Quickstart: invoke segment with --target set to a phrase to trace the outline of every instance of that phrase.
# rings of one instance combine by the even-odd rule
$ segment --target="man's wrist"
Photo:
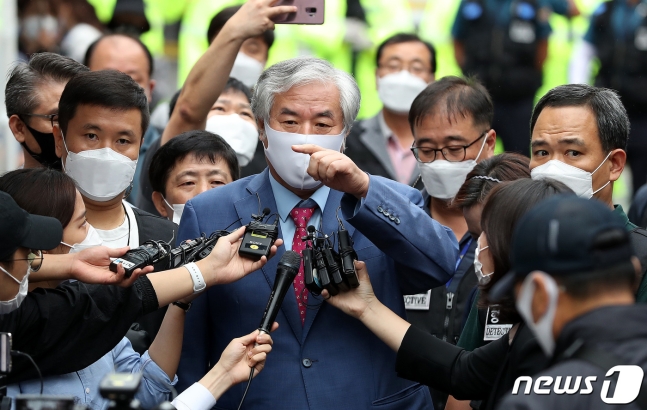
[[[362,172],[364,176],[364,183],[362,184],[362,188],[356,193],[353,195],[358,199],[366,198],[369,189],[370,183],[370,176],[366,173]]]
[[[214,270],[212,266],[207,259],[203,259],[194,263],[199,268],[202,273],[207,288],[217,284],[216,272]]]

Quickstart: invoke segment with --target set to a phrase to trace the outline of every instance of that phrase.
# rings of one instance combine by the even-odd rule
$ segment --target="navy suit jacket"
[[[301,324],[294,291],[291,286],[276,320],[281,326],[272,335],[275,344],[264,369],[253,381],[244,404],[244,409],[433,409],[428,388],[395,376],[396,354],[358,321],[311,294],[305,324]],[[415,294],[446,283],[454,271],[458,247],[452,232],[431,219],[421,210],[422,198],[419,191],[381,177],[372,176],[367,197],[360,201],[352,196],[331,189],[322,217],[323,231],[329,234],[338,229],[336,210],[342,204],[340,216],[352,237],[359,259],[366,262],[375,293],[380,300],[399,315],[405,317],[403,294]],[[197,381],[215,364],[229,341],[257,329],[273,286],[278,262],[285,249],[282,245],[277,254],[261,269],[232,284],[213,287],[194,301],[186,319],[181,362],[178,372],[179,392]],[[267,170],[197,196],[186,204],[180,226],[179,240],[197,237],[229,226],[240,219],[231,229],[249,223],[251,214],[258,213],[258,193],[263,208],[268,207],[274,214],[277,209]],[[233,387],[219,399],[215,408],[236,409],[246,386],[242,384]]]

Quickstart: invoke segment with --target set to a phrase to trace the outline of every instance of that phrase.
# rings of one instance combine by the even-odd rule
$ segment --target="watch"
[[[185,313],[189,311],[192,305],[191,303],[186,303],[178,301],[171,303],[185,311]]]
[[[184,266],[189,272],[193,281],[193,289],[194,293],[200,292],[206,288],[206,283],[200,270],[196,264],[192,262],[193,263],[185,264]]]

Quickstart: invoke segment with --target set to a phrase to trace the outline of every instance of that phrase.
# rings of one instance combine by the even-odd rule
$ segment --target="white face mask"
[[[611,153],[609,153],[599,166],[592,172],[588,172],[576,167],[567,164],[558,160],[551,160],[542,165],[535,168],[531,171],[531,178],[534,180],[545,178],[551,178],[563,183],[573,190],[578,196],[589,200],[593,195],[607,186],[611,182],[609,181],[597,190],[593,191],[593,183],[592,179],[593,175],[606,161],[609,157]]]
[[[251,88],[255,85],[264,69],[264,65],[257,60],[249,56],[242,52],[239,52],[236,58],[230,74],[230,76],[240,81],[248,87]]]
[[[309,190],[320,186],[321,182],[314,180],[307,172],[310,159],[310,155],[294,152],[291,147],[292,145],[313,144],[328,149],[340,151],[345,137],[344,133],[336,135],[319,135],[313,134],[307,135],[275,131],[266,122],[265,127],[265,131],[268,147],[264,149],[266,155],[274,169],[283,180],[293,188]]]
[[[175,204],[171,205],[164,197],[163,199],[165,203],[168,207],[170,211],[172,211],[172,220],[175,224],[179,225],[185,206],[185,204]],[[171,219],[171,218],[166,217],[168,218],[166,219]]]
[[[439,199],[453,199],[466,179],[467,174],[475,167],[488,137],[486,134],[483,138],[482,145],[476,158],[459,162],[451,162],[444,160],[436,160],[430,163],[422,163],[418,162],[418,166],[425,189],[431,197]]]
[[[229,115],[215,115],[207,120],[205,130],[221,136],[236,152],[240,168],[244,167],[252,160],[258,144],[258,131],[256,127],[249,122],[243,119],[237,114]]]
[[[482,269],[482,264],[479,259],[480,252],[489,248],[489,245],[479,249],[477,242],[477,247],[475,248],[474,265],[475,273],[477,277],[479,285],[483,286],[489,283],[491,279],[491,275],[495,272],[493,272],[487,274],[483,274]]]
[[[31,272],[31,267],[28,265],[26,273],[21,281],[18,280],[0,265],[0,269],[17,283],[19,284],[19,289],[18,293],[15,298],[7,301],[0,301],[0,315],[9,313],[19,308],[26,296],[28,292],[28,278]]]
[[[377,84],[378,94],[380,99],[386,108],[394,112],[402,114],[408,113],[414,100],[428,85],[425,81],[406,70],[403,70],[397,73],[389,74],[383,77],[377,79]]]
[[[133,160],[108,148],[90,150],[74,153],[68,150],[63,136],[64,145],[67,152],[67,157],[63,166],[65,173],[74,179],[80,192],[86,197],[97,202],[105,202],[113,199],[122,193],[131,185],[137,164],[137,160]]]
[[[555,347],[555,341],[552,329],[556,312],[559,291],[557,284],[553,278],[545,273],[541,272],[534,272],[526,277],[523,283],[518,297],[516,301],[516,307],[518,312],[535,336],[543,351],[548,357],[552,357]],[[540,318],[538,322],[534,324],[532,312],[532,304],[536,287],[533,278],[540,277],[544,278],[544,282],[549,299],[549,306],[544,316]]]
[[[86,236],[82,242],[75,244],[70,245],[70,244],[61,241],[61,244],[70,247],[70,254],[79,252],[83,250],[104,245],[103,244],[103,241],[96,230],[93,226],[88,224],[88,232]]]

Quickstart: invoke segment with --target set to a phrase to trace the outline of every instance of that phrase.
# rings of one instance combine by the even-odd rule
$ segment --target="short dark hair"
[[[136,36],[128,33],[122,32],[112,33],[106,34],[102,36],[92,43],[88,48],[84,57],[84,65],[89,67],[92,57],[99,43],[103,40],[109,37],[125,37],[133,40],[141,47],[145,54],[149,64],[149,68],[148,72],[149,76],[152,76],[154,69],[154,61],[153,57],[151,53],[145,44]]]
[[[207,40],[210,45],[227,22],[242,6],[238,5],[224,8],[211,19],[207,33]],[[262,33],[263,42],[267,45],[268,51],[272,46],[275,39],[274,30],[267,30]]]
[[[74,180],[65,173],[49,168],[17,169],[0,176],[0,190],[9,194],[20,207],[31,214],[46,216],[58,219],[64,229],[70,222],[74,214],[77,192]]]
[[[414,34],[404,33],[398,33],[390,37],[385,40],[378,46],[376,54],[376,66],[379,66],[379,62],[382,56],[384,48],[391,45],[412,42],[419,42],[423,44],[428,50],[430,54],[430,60],[431,72],[435,74],[437,69],[437,65],[436,52],[435,47],[430,43],[421,39],[420,37]]]
[[[494,187],[503,182],[512,181],[523,178],[530,178],[530,174],[529,165],[530,159],[523,155],[515,153],[503,153],[479,162],[467,176],[465,182],[459,190],[453,201],[453,206],[462,209],[471,207],[485,202],[487,196]],[[492,179],[500,181],[493,181]]]
[[[525,178],[501,183],[494,187],[488,196],[482,214],[481,225],[482,229],[486,234],[490,253],[494,264],[494,272],[489,283],[479,287],[481,291],[478,305],[485,308],[488,304],[488,294],[493,285],[511,269],[510,252],[513,233],[518,221],[532,208],[546,198],[563,193],[573,193],[573,191],[564,184],[550,178],[535,180]],[[520,320],[512,298],[507,298],[501,301],[501,315],[513,323]]]
[[[596,118],[598,133],[603,151],[608,152],[614,149],[621,149],[626,150],[629,137],[630,123],[627,112],[618,95],[614,90],[582,84],[568,84],[553,88],[544,95],[535,106],[531,117],[530,132],[532,136],[539,115],[546,107],[589,107]]]
[[[170,174],[178,162],[179,162],[189,155],[193,155],[196,159],[201,160],[207,158],[213,163],[219,160],[224,160],[227,164],[233,180],[239,179],[240,173],[236,152],[231,147],[222,137],[207,131],[201,130],[194,130],[180,134],[158,149],[152,159],[149,171],[149,179],[153,190],[166,195],[166,184]]]
[[[89,71],[87,67],[70,58],[52,53],[38,53],[32,55],[28,63],[19,63],[10,71],[5,91],[5,100],[7,116],[33,113],[38,103],[38,88],[43,84],[50,81],[58,83],[66,83],[78,74]]]
[[[59,125],[65,135],[69,122],[74,116],[79,105],[91,105],[108,108],[119,111],[123,111],[131,109],[138,109],[141,113],[142,139],[148,127],[150,120],[148,101],[144,91],[130,76],[115,70],[102,70],[83,73],[78,75],[68,82],[61,96],[59,104]]]
[[[230,76],[221,94],[227,93],[232,91],[239,92],[243,93],[250,103],[252,98],[252,93],[250,89],[244,84],[240,81]],[[181,93],[182,89],[180,89],[174,94],[169,102],[169,118],[170,118],[175,108],[178,99]]]
[[[449,122],[453,122],[458,115],[464,118],[471,116],[474,126],[490,129],[493,120],[494,108],[490,95],[483,85],[473,78],[464,78],[453,76],[447,76],[430,84],[413,100],[408,119],[413,133],[415,126],[419,125],[425,117],[435,112],[443,104],[445,108]]]

